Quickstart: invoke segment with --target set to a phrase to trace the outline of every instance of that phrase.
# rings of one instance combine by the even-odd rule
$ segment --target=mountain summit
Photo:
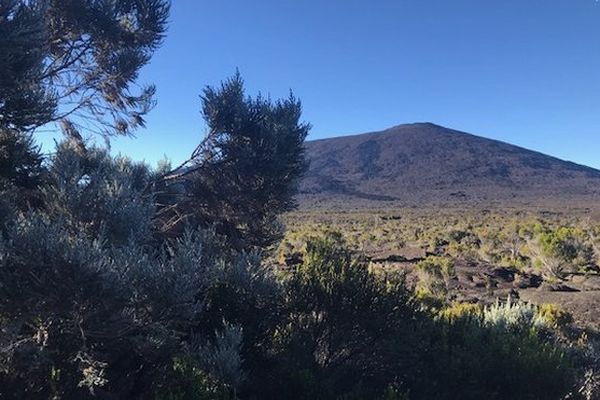
[[[469,134],[429,123],[417,123],[396,126],[383,131],[306,142],[307,157],[310,161],[310,168],[300,186],[299,200],[304,207],[316,206],[383,207],[390,205],[413,205],[458,203],[491,204],[551,202],[573,201],[571,202],[600,200],[600,171],[506,143]]]

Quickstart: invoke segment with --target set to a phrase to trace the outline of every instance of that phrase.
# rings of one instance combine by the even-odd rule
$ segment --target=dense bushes
[[[396,277],[377,278],[368,272],[366,266],[356,261],[348,250],[340,246],[336,238],[327,237],[308,242],[303,264],[284,282],[286,315],[284,328],[279,333],[279,345],[281,349],[281,383],[288,386],[288,398],[377,398],[383,396],[386,389],[400,383],[404,374],[410,371],[416,355],[410,351],[412,341],[419,341],[420,337],[411,335],[415,328],[418,313],[401,280]]]
[[[408,252],[410,258],[416,257],[415,250],[422,250],[417,259],[432,255],[471,263],[488,264],[543,276],[547,280],[561,280],[578,273],[599,273],[598,260],[600,256],[599,236],[600,228],[594,219],[583,220],[579,217],[560,213],[552,214],[533,210],[525,211],[514,211],[498,210],[482,214],[476,210],[454,210],[446,212],[439,210],[420,210],[403,209],[401,221],[388,215],[389,211],[365,211],[330,213],[326,216],[318,212],[298,212],[286,217],[288,229],[279,250],[279,258],[282,263],[294,263],[306,240],[317,232],[338,231],[351,249],[370,255],[388,254],[400,259]],[[456,213],[464,214],[464,218],[456,218]]]
[[[582,230],[571,227],[567,227],[561,226],[554,230],[538,225],[536,228],[536,236],[530,240],[528,246],[534,261],[534,265],[542,269],[544,274],[549,277],[559,279],[563,278],[566,273],[589,269],[594,265],[594,256],[592,244],[586,243],[586,235]]]
[[[566,352],[554,343],[545,339],[527,319],[519,320],[509,327],[502,323],[496,324],[486,316],[470,311],[463,316],[451,319],[441,318],[433,331],[429,351],[423,354],[429,358],[423,360],[428,372],[427,385],[423,386],[424,392],[414,398],[469,399],[561,399],[571,390],[574,380],[574,372],[572,362]]]
[[[159,380],[174,356],[184,351],[182,338],[202,308],[202,301],[196,297],[216,279],[219,263],[210,249],[206,234],[200,232],[190,234],[164,246],[151,246],[152,199],[143,194],[144,183],[151,176],[147,168],[122,159],[114,159],[101,150],[90,149],[84,156],[68,145],[59,147],[48,171],[48,179],[41,191],[44,199],[43,208],[22,214],[12,221],[4,221],[7,231],[2,240],[0,260],[0,319],[3,332],[1,386],[5,396],[16,398],[83,398],[86,393],[114,393],[127,397],[131,391],[145,393],[137,386]]]
[[[40,193],[44,206],[16,214],[12,220],[3,220],[6,233],[0,245],[0,324],[2,329],[0,387],[3,398],[80,398],[233,399],[237,398],[292,399],[373,398],[508,398],[559,398],[570,390],[574,382],[570,356],[547,335],[539,335],[531,319],[518,320],[520,329],[502,329],[500,323],[490,324],[485,310],[448,319],[424,312],[398,275],[374,275],[346,247],[340,236],[331,235],[307,241],[302,264],[278,280],[255,253],[238,253],[226,248],[227,241],[207,230],[197,228],[161,243],[153,233],[153,197],[145,191],[154,174],[145,167],[91,147],[83,154],[75,147],[63,144],[50,161]],[[431,258],[430,267],[451,273],[450,263]]]
[[[208,135],[194,151],[191,158],[179,168],[166,175],[158,184],[158,190],[168,194],[159,197],[161,206],[159,219],[161,230],[166,234],[178,233],[187,224],[211,226],[228,240],[230,246],[239,250],[257,247],[264,248],[276,242],[283,235],[282,226],[276,221],[280,214],[295,207],[294,195],[298,181],[307,166],[304,156],[303,142],[310,129],[310,125],[300,121],[302,107],[300,101],[291,95],[286,99],[275,101],[259,96],[253,98],[245,95],[243,80],[239,73],[217,88],[205,87],[202,96],[202,113],[208,127]]]
[[[281,371],[286,372],[287,398],[383,398],[391,392],[417,399],[546,398],[560,398],[569,392],[574,382],[574,372],[570,357],[546,332],[553,325],[533,306],[517,303],[483,308],[473,305],[460,306],[461,312],[441,311],[441,318],[420,310],[420,304],[412,299],[401,280],[396,277],[375,277],[334,240],[326,238],[308,242],[304,263],[286,283],[288,309],[292,319],[287,325],[284,358]],[[431,259],[427,264],[451,271],[451,265],[443,260]],[[528,317],[517,318],[516,314]]]
[[[512,302],[485,308],[474,305],[459,305],[457,310],[443,309],[438,316],[422,310],[396,277],[377,277],[367,272],[366,266],[353,259],[337,240],[319,239],[308,243],[304,262],[286,283],[289,316],[284,337],[283,363],[278,371],[284,374],[287,398],[383,398],[391,392],[411,398],[472,399],[490,398],[539,399],[561,398],[572,389],[574,382],[573,355],[559,345],[552,333],[554,322],[550,310],[542,311],[530,305]],[[426,264],[441,267],[447,263],[432,259]]]
[[[155,205],[150,186],[156,174],[144,166],[92,147],[83,152],[74,145],[61,144],[43,172],[43,183],[39,187],[40,206],[16,212],[4,220],[0,256],[0,326],[3,333],[0,344],[0,392],[4,398],[47,398],[266,399],[289,399],[386,398],[437,399],[472,398],[560,399],[575,388],[577,351],[565,349],[554,333],[569,323],[568,316],[549,306],[541,309],[519,303],[500,304],[490,307],[463,305],[450,308],[426,308],[407,288],[402,277],[389,273],[374,274],[347,247],[339,233],[309,239],[303,248],[302,263],[276,279],[257,250],[246,252],[233,251],[225,238],[203,227],[189,227],[180,235],[167,239],[155,233]],[[446,258],[429,257],[418,268],[432,277],[430,292],[453,275],[452,263]]]

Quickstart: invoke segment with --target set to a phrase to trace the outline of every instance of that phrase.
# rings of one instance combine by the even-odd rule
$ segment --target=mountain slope
[[[380,132],[312,141],[306,143],[307,156],[312,164],[300,186],[299,200],[304,207],[320,206],[381,207],[392,205],[408,205],[462,203],[493,203],[551,201],[594,201],[600,197],[600,171],[505,143],[453,130],[428,123],[417,123],[397,126]]]

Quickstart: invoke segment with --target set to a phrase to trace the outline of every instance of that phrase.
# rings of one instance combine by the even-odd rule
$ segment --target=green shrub
[[[435,325],[420,334],[429,333],[428,351],[423,353],[422,368],[426,373],[422,380],[417,381],[411,392],[416,398],[460,399],[538,399],[562,399],[571,391],[575,382],[575,373],[571,353],[543,335],[539,335],[535,328],[536,313],[534,307],[514,303],[509,306],[498,305],[482,309],[473,305],[455,305],[442,312]]]
[[[461,319],[469,318],[480,319],[483,313],[483,307],[479,304],[470,303],[466,303],[458,302],[444,308],[438,313],[439,317],[447,321],[452,322]]]
[[[541,225],[537,227],[535,238],[529,241],[528,246],[534,258],[535,265],[542,268],[544,273],[551,278],[562,279],[566,273],[581,270],[585,270],[594,264],[594,254],[592,245],[587,242],[583,231],[573,227],[567,227],[563,226],[556,229],[550,229]]]
[[[558,306],[554,304],[541,304],[538,309],[537,312],[540,318],[549,326],[555,329],[564,329],[568,327],[573,321],[572,315],[568,312],[562,309]]]
[[[67,145],[60,145],[52,161],[42,193],[45,208],[20,214],[5,225],[6,233],[0,239],[0,327],[2,331],[0,361],[0,394],[9,398],[92,398],[97,394],[109,394],[115,398],[146,398],[166,384],[173,359],[193,359],[197,368],[221,386],[234,389],[241,384],[232,370],[223,368],[238,356],[238,370],[245,355],[252,368],[272,335],[273,317],[278,311],[279,294],[277,284],[256,255],[227,253],[221,238],[210,231],[189,231],[164,243],[157,243],[152,230],[153,198],[144,193],[152,174],[145,166],[109,156],[106,151],[92,148],[83,153]],[[244,330],[237,346],[223,347],[223,319]]]
[[[235,398],[231,391],[221,383],[211,378],[203,369],[199,367],[196,361],[190,357],[178,357],[173,360],[173,365],[172,370],[167,373],[164,386],[157,389],[157,393],[153,396],[155,400],[234,400]]]
[[[410,368],[411,343],[419,337],[413,336],[417,312],[402,281],[391,277],[384,281],[369,273],[366,265],[357,261],[334,235],[308,242],[304,263],[285,284],[288,317],[280,334],[281,358],[279,383],[285,387],[286,398],[294,399],[367,398],[381,398],[395,378]]]
[[[416,267],[418,276],[417,291],[417,296],[423,299],[428,298],[445,300],[448,292],[450,280],[454,275],[454,263],[451,259],[435,256],[429,256],[424,260],[419,262]]]

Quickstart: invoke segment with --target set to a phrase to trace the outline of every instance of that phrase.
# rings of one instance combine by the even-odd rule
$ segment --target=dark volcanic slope
[[[306,142],[307,154],[311,162],[310,168],[301,185],[299,199],[304,207],[338,205],[380,207],[395,205],[443,204],[471,202],[475,204],[517,202],[534,203],[544,201],[562,202],[593,201],[600,198],[600,171],[505,143],[476,136],[428,123],[417,123],[398,126],[379,132]]]

